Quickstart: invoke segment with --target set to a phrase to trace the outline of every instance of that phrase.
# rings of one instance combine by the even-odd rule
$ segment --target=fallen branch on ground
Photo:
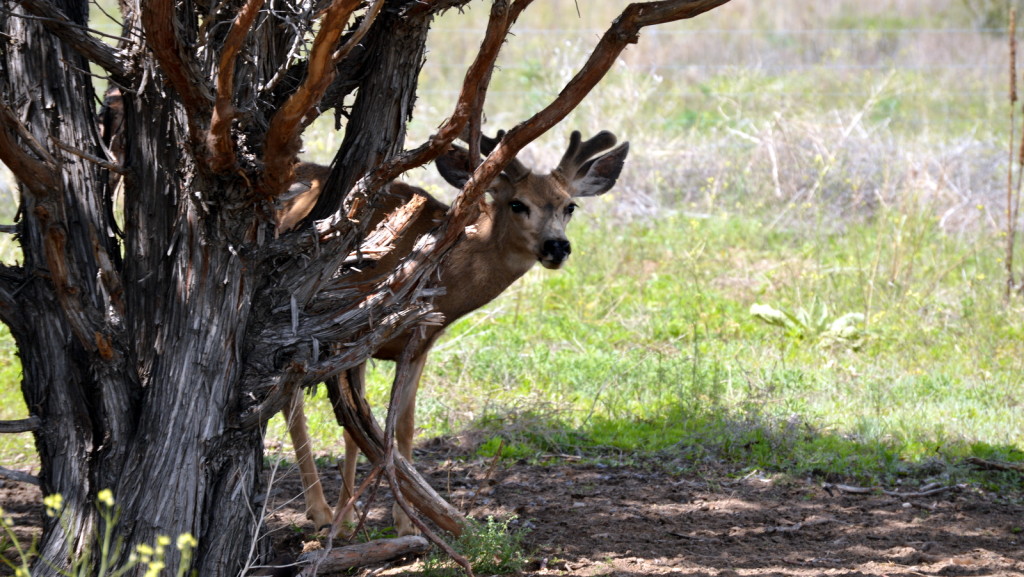
[[[903,492],[886,490],[880,487],[863,487],[841,484],[824,483],[822,488],[831,495],[833,489],[841,493],[856,494],[881,494],[904,499],[909,498],[918,498],[930,496],[953,490],[962,490],[966,486],[962,484],[943,486],[934,483],[926,485],[919,491],[913,492]]]
[[[419,555],[427,552],[430,544],[423,537],[415,536],[407,536],[391,539],[381,539],[328,550],[321,549],[305,553],[298,558],[297,565],[304,565],[308,568],[316,567],[321,571],[329,574],[354,568],[381,563],[409,555]],[[298,575],[306,575],[305,571]]]
[[[968,457],[965,461],[979,468],[986,470],[1011,471],[1024,472],[1024,464],[1016,463],[1010,463],[987,460],[975,457]]]

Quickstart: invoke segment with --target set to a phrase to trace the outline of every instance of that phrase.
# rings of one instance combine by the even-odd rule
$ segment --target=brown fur
[[[479,217],[449,253],[439,269],[440,284],[445,293],[435,299],[435,308],[445,316],[443,326],[427,326],[425,336],[409,358],[410,397],[400,400],[396,434],[399,453],[411,460],[416,389],[430,349],[447,325],[494,299],[539,261],[547,268],[559,269],[570,253],[565,231],[576,197],[603,194],[616,182],[628,149],[627,143],[587,163],[590,156],[614,145],[614,137],[604,132],[580,146],[578,133],[574,133],[569,152],[555,171],[545,175],[533,174],[516,161],[490,185],[491,202],[484,206]],[[393,269],[401,258],[410,253],[416,239],[434,228],[449,208],[421,189],[395,182],[377,214],[376,221],[417,194],[427,196],[426,206],[402,238],[394,251],[366,276]],[[307,515],[318,526],[330,525],[333,515],[322,491],[311,454],[300,393],[295,396],[289,411],[289,429],[297,454],[307,502]],[[302,221],[312,208],[329,173],[329,168],[302,164],[295,172],[303,180],[291,187],[294,194],[276,220],[282,233]],[[469,176],[466,151],[456,148],[437,161],[439,168],[449,183],[461,188]],[[354,483],[357,448],[346,433],[346,454],[340,508],[348,499]],[[373,356],[378,359],[397,361],[411,339],[405,333],[382,346]],[[399,535],[415,533],[412,523],[396,508],[394,514]],[[353,387],[362,391],[365,368],[363,364],[346,373]]]

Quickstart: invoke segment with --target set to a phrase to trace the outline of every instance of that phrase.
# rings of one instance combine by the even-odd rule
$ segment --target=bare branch
[[[146,43],[159,63],[161,69],[171,85],[180,96],[188,117],[191,136],[194,142],[202,142],[197,120],[205,115],[210,106],[212,98],[201,74],[197,72],[198,67],[185,48],[185,44],[178,35],[180,27],[176,13],[174,0],[142,0],[141,5],[141,22],[145,32]]]
[[[39,478],[30,474],[0,466],[0,476],[18,482],[40,486],[40,482]]]
[[[44,0],[18,0],[19,4],[27,11],[38,18],[43,25],[53,34],[70,45],[78,52],[90,61],[98,65],[122,82],[126,79],[128,72],[124,62],[110,46],[92,37],[87,33],[88,29],[71,21],[62,11],[52,4]]]
[[[406,3],[405,7],[400,10],[400,15],[404,17],[419,17],[430,14],[436,14],[448,9],[466,4],[470,0],[414,0]]]
[[[966,462],[986,470],[1011,471],[1016,471],[1024,473],[1024,464],[1020,463],[1014,463],[994,461],[983,459],[976,457],[967,457]]]
[[[318,570],[330,575],[355,568],[375,565],[407,555],[418,555],[426,553],[429,549],[429,544],[424,538],[417,536],[406,536],[389,539],[377,539],[364,543],[359,543],[340,548],[325,550],[315,550],[301,555],[295,562],[300,565],[310,565],[297,575],[301,577],[318,574]]]
[[[486,96],[498,51],[513,24],[517,19],[519,15],[533,0],[516,0],[510,10],[505,10],[505,2],[495,2],[492,6],[492,10],[485,34],[485,41],[481,46],[479,53],[483,54],[486,50],[493,50],[494,55],[487,55],[492,64],[485,69],[483,77],[479,79],[470,95],[465,94],[468,84],[464,84],[460,98],[465,95],[472,98],[468,115],[468,137],[466,141],[469,145],[471,168],[476,169],[480,156],[481,119]],[[500,37],[503,41],[496,46],[489,46],[486,39],[492,37]]]
[[[476,118],[478,125],[491,75],[501,47],[517,17],[533,0],[516,0],[511,8],[504,1],[496,1],[492,7],[485,35],[475,60],[467,70],[459,96],[451,115],[428,140],[418,147],[402,154],[384,163],[357,183],[352,199],[377,189],[411,169],[427,163],[435,159],[447,150],[451,143],[463,133],[471,119]],[[332,225],[334,221],[326,223],[325,229]]]
[[[237,56],[247,35],[265,0],[249,0],[236,17],[225,41],[219,64],[217,80],[217,93],[207,138],[207,145],[210,156],[210,168],[216,172],[223,172],[234,166],[236,161],[233,141],[230,134],[231,123],[236,113],[232,101],[234,90],[234,73]]]
[[[25,317],[22,303],[17,300],[17,296],[26,283],[25,270],[21,267],[0,264],[0,320],[7,324],[13,334],[24,334],[29,322]],[[17,230],[17,226],[5,225]]]
[[[302,128],[302,120],[321,99],[334,77],[334,52],[348,20],[360,4],[359,0],[335,0],[324,14],[319,31],[313,43],[307,66],[306,77],[302,84],[275,114],[270,123],[264,149],[264,170],[258,186],[264,197],[274,199],[284,192],[293,180],[293,168],[297,154],[301,147],[300,133]]]
[[[96,156],[74,147],[52,136],[51,141],[59,148],[67,152],[97,165],[112,172],[123,175],[128,172],[123,166],[100,158]]]
[[[368,404],[360,391],[354,391],[348,381],[341,387],[341,379],[332,379],[327,382],[327,388],[336,417],[356,442],[371,463],[378,464],[383,463],[385,456],[385,448],[383,444],[383,433],[374,418]],[[437,494],[412,465],[399,454],[394,454],[394,469],[404,497],[408,499],[440,528],[454,535],[460,535],[463,530],[464,517]]]
[[[35,431],[40,427],[42,422],[40,417],[32,416],[27,418],[16,420],[0,421],[0,434],[9,434],[29,432]]]
[[[902,499],[926,497],[949,491],[959,491],[964,489],[965,485],[961,484],[945,486],[936,483],[925,486],[920,491],[912,492],[903,492],[887,490],[877,486],[871,487],[864,487],[841,484],[824,483],[822,488],[831,495],[833,489],[843,493],[854,494],[881,494]]]
[[[422,331],[414,330],[413,335],[406,345],[396,366],[397,372],[392,389],[386,420],[384,441],[385,453],[382,461],[374,464],[378,467],[383,467],[395,500],[409,519],[429,541],[441,548],[445,553],[464,569],[469,577],[475,577],[468,561],[437,535],[426,525],[405,498],[396,474],[395,465],[396,446],[394,442],[398,416],[401,410],[400,403],[409,396],[409,389],[416,384],[418,370],[413,369],[412,357],[418,349],[422,336]]]
[[[562,120],[586,97],[611,68],[624,48],[629,44],[637,42],[640,30],[644,27],[694,17],[724,4],[730,0],[665,0],[658,2],[635,3],[628,6],[605,33],[582,68],[567,84],[553,102],[529,119],[510,130],[475,173],[452,206],[451,213],[455,215],[467,212],[483,193],[484,189],[515,157],[521,149]]]
[[[17,179],[36,195],[41,197],[47,195],[59,186],[56,163],[52,156],[43,148],[7,105],[0,102],[0,159],[10,169]],[[16,140],[15,136],[10,133],[11,128],[35,155],[29,154]]]
[[[338,50],[334,55],[334,63],[342,62],[362,40],[371,27],[384,4],[384,0],[376,0],[369,8],[360,25],[343,47]]]

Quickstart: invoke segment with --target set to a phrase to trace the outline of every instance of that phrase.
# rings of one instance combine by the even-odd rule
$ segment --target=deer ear
[[[450,184],[456,188],[461,190],[469,179],[472,174],[471,165],[469,161],[469,151],[459,146],[453,146],[452,149],[436,159],[435,164],[442,177]]]
[[[583,197],[600,195],[610,190],[617,180],[623,167],[629,148],[630,143],[626,142],[605,154],[588,161],[581,166],[572,179],[572,183],[575,190],[574,197]]]

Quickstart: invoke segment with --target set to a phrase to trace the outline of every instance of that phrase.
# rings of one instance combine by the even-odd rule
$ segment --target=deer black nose
[[[566,259],[571,252],[571,246],[569,241],[564,239],[560,239],[556,240],[546,240],[543,247],[544,256],[556,262],[560,262]]]

